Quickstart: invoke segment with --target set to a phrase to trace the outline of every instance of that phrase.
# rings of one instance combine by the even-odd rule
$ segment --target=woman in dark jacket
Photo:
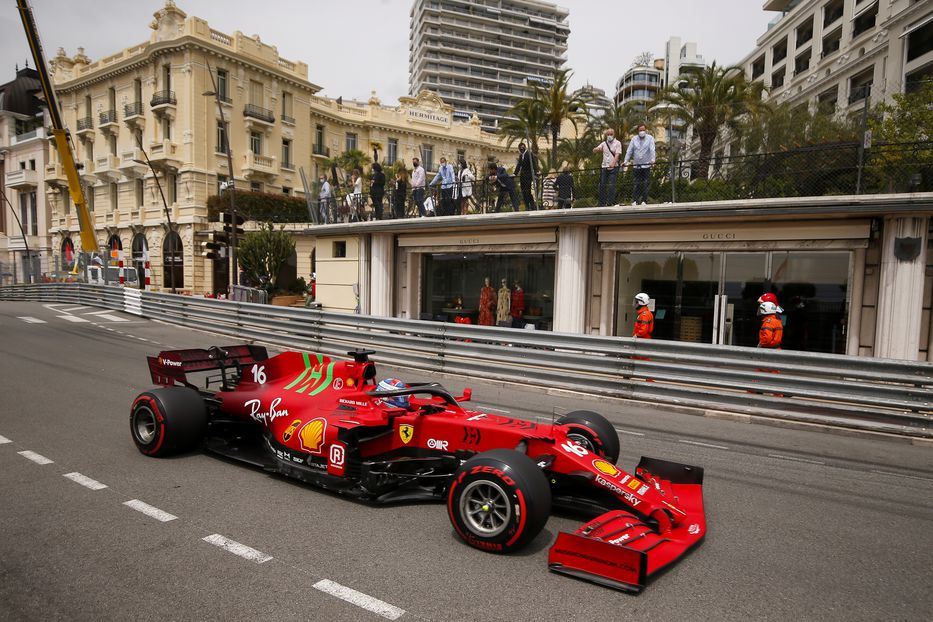
[[[405,205],[408,183],[408,174],[404,167],[399,169],[396,180],[393,205],[394,217],[398,219],[404,218],[405,214]]]
[[[370,195],[375,215],[376,220],[383,220],[383,199],[385,192],[385,184],[386,180],[385,175],[379,162],[372,164]]]

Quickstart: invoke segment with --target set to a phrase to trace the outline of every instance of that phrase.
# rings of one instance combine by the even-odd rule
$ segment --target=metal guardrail
[[[357,315],[165,294],[113,287],[78,284],[35,284],[0,287],[0,300],[73,302],[121,310],[164,322],[241,339],[340,356],[357,347],[373,349],[379,362],[422,370],[521,383],[525,385],[653,402],[933,439],[933,363],[918,362],[653,340],[581,335]]]

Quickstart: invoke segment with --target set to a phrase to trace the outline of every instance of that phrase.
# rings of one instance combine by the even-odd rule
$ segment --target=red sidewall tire
[[[498,449],[477,455],[463,464],[454,475],[448,491],[447,506],[450,520],[459,537],[470,546],[487,552],[504,553],[520,549],[534,539],[545,525],[550,514],[551,504],[550,488],[546,477],[541,469],[525,455],[511,450]],[[490,507],[498,509],[496,517],[470,517],[470,509],[477,509],[477,499],[484,499],[490,496],[494,502]],[[482,524],[487,519],[494,522]]]
[[[131,435],[135,444],[141,453],[149,456],[162,457],[194,449],[203,438],[206,430],[207,422],[207,413],[204,401],[195,390],[183,387],[161,387],[139,395],[133,403],[130,414]]]
[[[568,427],[568,433],[578,433],[587,438],[594,445],[595,453],[614,464],[616,463],[620,454],[620,443],[618,434],[610,422],[604,417],[596,412],[579,410],[571,412],[559,418],[555,423]]]

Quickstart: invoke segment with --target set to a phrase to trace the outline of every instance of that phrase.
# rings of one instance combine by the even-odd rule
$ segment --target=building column
[[[929,217],[888,217],[884,221],[880,279],[874,351],[875,357],[914,360],[918,359],[922,309],[923,284],[927,253]]]
[[[393,308],[394,242],[394,235],[390,233],[375,233],[371,235],[370,252],[370,315],[382,317],[393,317]]]
[[[602,250],[602,259],[601,287],[600,302],[600,321],[599,334],[602,336],[608,336],[612,334],[614,303],[614,285],[616,278],[616,267],[617,251],[609,250]]]
[[[853,259],[853,265],[850,270],[849,278],[851,297],[849,301],[846,355],[859,356],[864,284],[865,276],[866,248],[859,248],[854,250]]]
[[[559,227],[556,269],[556,283],[554,297],[554,321],[553,330],[557,332],[581,334],[585,333],[586,307],[586,298],[589,230],[587,225],[567,225]]]
[[[363,234],[359,236],[359,251],[358,280],[359,304],[360,314],[365,315],[371,315],[371,238],[369,234]]]

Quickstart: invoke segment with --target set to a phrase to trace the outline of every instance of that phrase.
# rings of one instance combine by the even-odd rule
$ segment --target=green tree
[[[739,67],[719,67],[715,62],[701,70],[689,73],[678,85],[673,85],[659,95],[658,102],[671,104],[670,114],[692,128],[700,143],[698,178],[707,179],[711,155],[715,141],[723,128],[733,131],[738,130],[740,121],[745,114],[765,107],[760,98],[764,87],[760,82],[748,82]]]
[[[534,99],[541,102],[545,128],[550,131],[549,142],[550,146],[548,168],[554,168],[559,135],[561,126],[567,120],[576,128],[579,122],[584,121],[587,110],[587,103],[584,98],[568,92],[570,78],[573,73],[568,70],[556,70],[552,82],[545,90],[537,84],[534,85]]]
[[[922,88],[912,93],[900,93],[892,95],[893,103],[884,103],[877,107],[876,114],[872,117],[869,125],[873,133],[873,140],[892,143],[899,142],[918,142],[933,141],[933,81],[926,81]]]
[[[362,151],[357,149],[351,149],[333,158],[329,158],[323,163],[327,169],[332,170],[335,166],[338,171],[339,182],[344,185],[354,169],[359,168],[364,174],[365,179],[368,167],[372,161],[369,155]]]
[[[272,223],[266,223],[261,225],[258,231],[246,233],[240,241],[238,249],[238,260],[247,280],[254,283],[259,283],[271,291],[276,289],[279,271],[295,251],[295,243],[290,234],[282,227],[276,231]]]
[[[535,98],[523,98],[516,102],[507,114],[508,118],[502,121],[499,128],[501,132],[506,138],[506,146],[510,147],[516,142],[530,142],[529,147],[536,156],[538,151],[538,138],[545,134],[545,112],[542,102]]]
[[[599,134],[592,126],[586,125],[581,133],[578,128],[573,138],[568,137],[562,138],[558,144],[557,155],[557,164],[566,164],[570,169],[577,170],[584,168],[597,168],[599,164],[599,156],[593,153],[593,148],[600,140]]]
[[[607,129],[613,129],[617,139],[626,142],[629,136],[633,136],[638,125],[642,123],[650,125],[647,113],[637,107],[636,103],[631,101],[623,104],[617,103],[610,107],[602,117],[592,119],[591,124],[597,137]]]

